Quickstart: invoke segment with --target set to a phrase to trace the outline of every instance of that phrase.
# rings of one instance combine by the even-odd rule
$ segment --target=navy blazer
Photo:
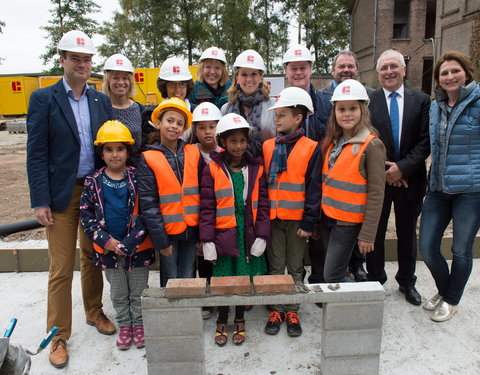
[[[428,130],[429,122],[429,116],[430,98],[424,93],[404,88],[404,104],[400,148],[400,160],[396,161],[398,168],[402,171],[404,178],[408,181],[407,196],[411,202],[417,202],[423,199],[426,189],[426,170],[425,161],[430,153],[429,134]],[[384,144],[387,152],[387,160],[392,160],[394,150],[391,126],[387,103],[383,89],[382,88],[369,93],[370,101],[369,105],[372,123],[379,133],[380,138]]]
[[[57,83],[51,86],[34,91],[30,97],[27,121],[28,138],[27,143],[27,170],[32,208],[48,206],[54,211],[61,211],[66,209],[71,198],[79,164],[80,142],[76,120],[61,78]],[[91,126],[92,140],[96,138],[97,131],[102,124],[112,118],[111,102],[108,96],[93,89],[89,89],[87,94],[88,98]]]

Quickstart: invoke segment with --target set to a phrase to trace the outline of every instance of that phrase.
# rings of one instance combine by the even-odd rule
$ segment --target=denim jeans
[[[447,194],[439,192],[432,192],[428,191],[426,197],[421,217],[419,245],[421,254],[435,281],[438,292],[448,304],[457,305],[461,298],[472,269],[472,249],[474,240],[480,226],[480,193]],[[452,219],[453,223],[452,263],[450,271],[446,261],[440,251],[441,240],[446,227]]]
[[[196,246],[196,242],[193,240],[172,240],[171,244],[173,248],[173,252],[171,256],[167,257],[167,256],[160,255],[160,277],[161,287],[166,286],[168,279],[175,278],[195,278]]]

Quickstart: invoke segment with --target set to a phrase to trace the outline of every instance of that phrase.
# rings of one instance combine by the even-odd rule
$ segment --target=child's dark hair
[[[134,160],[133,157],[134,151],[133,146],[134,145],[123,142],[121,142],[126,148],[128,156],[126,163],[127,166],[135,166]],[[104,143],[97,146],[95,146],[95,150],[98,157],[102,160],[103,155],[103,151],[105,144],[106,143]]]
[[[309,111],[307,107],[303,105],[299,105],[295,106],[287,107],[288,108],[292,111],[293,116],[298,116],[296,115],[300,114],[302,115],[302,119],[299,127],[304,128],[302,129],[306,130],[306,121],[308,114]]]
[[[247,139],[248,143],[250,139],[250,129],[246,128],[240,128],[238,129],[234,129],[228,130],[216,136],[217,144],[221,146],[221,147],[225,147],[224,146],[221,141],[222,139],[224,140],[236,132],[240,131],[244,134]],[[245,154],[242,157],[242,159],[239,164],[234,166],[236,168],[241,168],[245,166],[246,165]],[[225,150],[225,161],[227,166],[230,165],[230,160],[231,158],[229,153]]]

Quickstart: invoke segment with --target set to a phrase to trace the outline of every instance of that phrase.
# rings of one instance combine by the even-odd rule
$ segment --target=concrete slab
[[[477,349],[480,341],[480,321],[477,317],[480,298],[480,274],[477,269],[480,265],[480,260],[474,260],[474,270],[467,286],[458,312],[449,322],[436,323],[429,320],[432,313],[406,302],[394,279],[397,264],[387,263],[388,282],[384,285],[386,291],[382,345],[380,361],[380,375],[414,375],[447,374],[466,375],[477,374],[480,367],[480,353]],[[321,344],[317,328],[322,320],[322,310],[313,304],[303,304],[299,313],[305,334],[297,338],[288,337],[284,325],[277,336],[267,336],[262,332],[269,312],[259,305],[246,313],[248,339],[242,347],[231,345],[231,333],[227,345],[222,348],[215,346],[213,338],[215,318],[205,321],[203,326],[205,351],[208,355],[206,363],[208,375],[262,375],[266,374],[289,375],[320,375]],[[75,273],[73,288],[73,332],[69,343],[70,362],[65,370],[56,370],[48,363],[48,350],[32,358],[32,374],[126,374],[146,374],[145,350],[133,348],[121,352],[115,346],[115,337],[98,334],[94,327],[86,326],[81,299],[79,273]],[[31,350],[36,348],[45,334],[47,272],[35,273],[0,273],[0,327],[6,327],[11,317],[18,317],[18,323],[11,340]],[[434,283],[423,262],[417,262],[417,287],[423,298],[430,298],[435,292]],[[105,281],[104,298],[104,311],[112,318],[114,314],[108,295],[109,287]],[[159,272],[151,271],[149,284],[159,286]]]

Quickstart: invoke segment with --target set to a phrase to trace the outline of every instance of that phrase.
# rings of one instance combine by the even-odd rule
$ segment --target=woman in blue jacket
[[[473,67],[467,56],[455,51],[449,51],[444,54],[435,65],[434,76],[437,86],[436,99],[432,104],[430,110],[430,123],[429,128],[432,160],[429,178],[429,186],[422,213],[420,229],[420,249],[422,256],[434,279],[438,292],[424,303],[423,307],[427,310],[435,311],[431,319],[437,322],[447,321],[457,312],[457,308],[472,269],[472,252],[473,242],[480,226],[480,85],[473,80]],[[441,241],[445,228],[453,220],[452,264],[450,269],[440,250]]]

